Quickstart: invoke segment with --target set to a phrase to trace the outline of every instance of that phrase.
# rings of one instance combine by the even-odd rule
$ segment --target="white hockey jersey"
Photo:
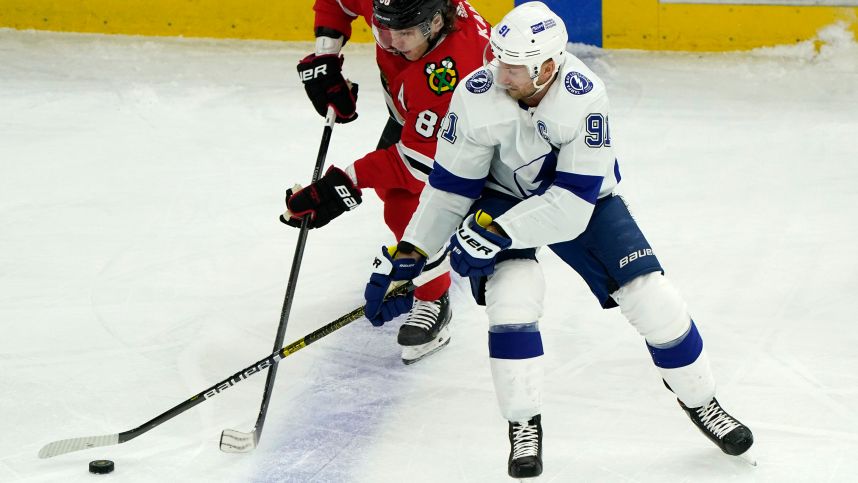
[[[531,108],[512,99],[505,90],[494,85],[491,67],[479,69],[463,79],[464,87],[456,90],[439,134],[434,167],[420,199],[420,204],[402,238],[428,253],[434,253],[444,245],[485,187],[524,200],[495,220],[512,240],[512,248],[537,247],[576,238],[586,228],[598,199],[610,195],[620,179],[618,164],[611,148],[608,118],[608,101],[604,83],[576,57],[567,53],[564,65],[538,106]]]

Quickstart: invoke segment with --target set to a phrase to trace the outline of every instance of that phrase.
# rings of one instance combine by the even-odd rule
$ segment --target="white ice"
[[[487,358],[487,320],[460,280],[454,285],[454,336],[449,348],[411,367],[400,364],[395,322],[377,330],[362,319],[282,361],[261,445],[252,455],[224,454],[217,447],[222,428],[249,430],[256,418],[264,377],[254,377],[128,443],[39,460],[37,450],[48,441],[129,430],[267,354],[272,347],[298,232],[278,223],[285,187],[309,180],[323,127],[297,79],[294,63],[310,49],[306,44],[142,38],[3,31],[0,38],[0,481],[89,481],[87,461],[112,458],[117,470],[104,481],[359,482],[505,482],[508,430],[496,407]],[[624,177],[622,187],[668,274],[684,294],[707,344],[723,405],[755,431],[757,468],[722,454],[695,429],[662,385],[641,340],[616,310],[602,311],[576,274],[547,253],[542,258],[550,288],[542,328],[546,351],[545,482],[858,481],[858,258],[855,247],[858,223],[858,45],[834,27],[818,54],[811,43],[745,53],[707,55],[578,50],[610,86],[614,140]],[[391,236],[382,221],[379,201],[369,191],[361,208],[310,234],[286,337],[291,342],[359,305],[372,256]],[[346,52],[346,74],[360,84],[359,121],[335,129],[327,163],[344,166],[374,148],[386,116],[371,48],[351,45]]]

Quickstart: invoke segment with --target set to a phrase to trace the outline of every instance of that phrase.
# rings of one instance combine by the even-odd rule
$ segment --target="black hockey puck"
[[[89,463],[89,472],[95,474],[106,474],[110,473],[114,471],[114,462],[110,460],[94,460]]]

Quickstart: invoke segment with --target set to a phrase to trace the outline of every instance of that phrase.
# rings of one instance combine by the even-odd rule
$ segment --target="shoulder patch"
[[[542,120],[538,120],[540,121],[537,121],[537,128],[538,132],[543,139],[550,143],[551,142],[550,138],[548,134],[548,130],[546,125]]]
[[[427,77],[428,85],[431,91],[440,96],[445,93],[453,91],[458,81],[458,73],[456,69],[454,60],[449,56],[440,61],[440,66],[433,62],[426,64],[425,70]]]
[[[565,78],[565,86],[569,92],[575,95],[582,95],[591,91],[593,87],[593,83],[584,75],[578,72],[572,71],[567,74]]]
[[[477,94],[483,93],[489,90],[493,83],[493,78],[491,73],[487,69],[483,69],[476,72],[466,83],[466,89],[471,92]]]

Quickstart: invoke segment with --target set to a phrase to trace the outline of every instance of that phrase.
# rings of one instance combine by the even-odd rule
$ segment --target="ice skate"
[[[543,472],[542,457],[542,438],[541,415],[536,415],[528,421],[523,423],[509,421],[510,454],[508,461],[508,475],[514,478],[531,478],[539,476]]]
[[[415,299],[414,305],[406,320],[400,328],[398,336],[398,342],[402,347],[402,360],[405,365],[411,364],[441,349],[449,343],[450,339],[449,323],[452,315],[449,303],[449,297],[446,291],[437,301],[423,301]]]
[[[734,456],[738,456],[747,452],[753,443],[753,436],[751,430],[726,412],[719,404],[714,396],[706,405],[696,408],[689,408],[679,401],[680,405],[700,431],[705,435],[725,453]],[[755,465],[752,459],[748,462]]]

